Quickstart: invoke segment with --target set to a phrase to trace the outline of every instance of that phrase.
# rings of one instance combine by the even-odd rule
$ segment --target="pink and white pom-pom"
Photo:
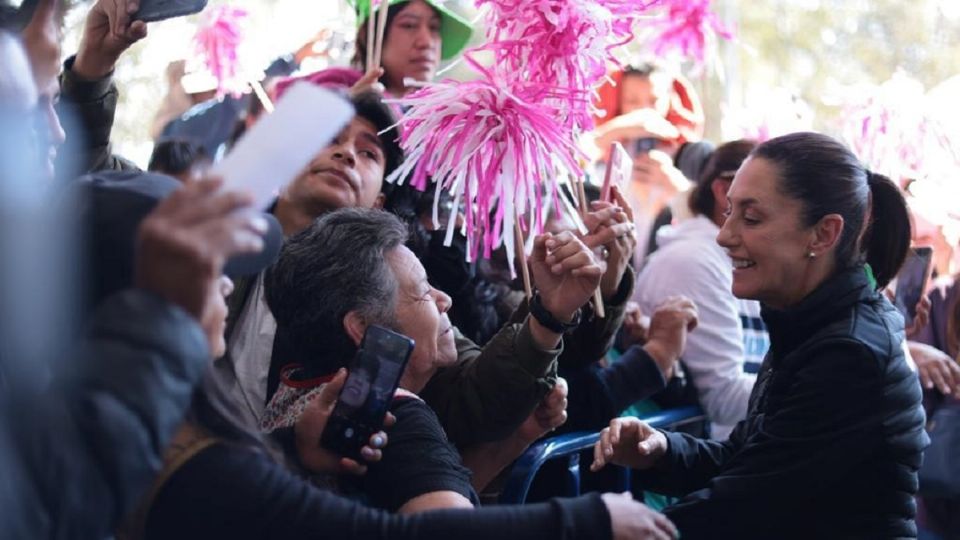
[[[534,100],[544,89],[535,85],[515,87],[511,92],[491,76],[465,82],[447,81],[429,84],[402,99],[391,100],[409,108],[401,121],[401,144],[407,156],[404,164],[387,179],[392,182],[403,182],[406,178],[416,187],[424,190],[429,180],[436,182],[436,190],[445,189],[452,194],[455,208],[463,211],[471,261],[476,258],[482,245],[482,255],[488,258],[494,249],[505,246],[512,270],[515,252],[514,221],[522,218],[524,230],[542,231],[543,196],[556,198],[556,176],[563,173],[578,173],[577,161],[580,154],[569,135],[556,120],[557,111]],[[447,242],[452,241],[457,211],[453,211],[447,226]],[[439,196],[434,206],[434,221],[437,222]]]
[[[708,56],[712,56],[718,36],[728,40],[734,39],[734,34],[722,23],[717,15],[710,8],[711,0],[662,0],[666,11],[665,15],[655,26],[656,32],[651,44],[654,54],[659,57],[666,57],[678,55],[685,59],[691,59],[700,67],[709,63]]]
[[[568,94],[570,101],[559,105],[565,126],[572,131],[583,132],[593,128],[589,97],[593,90],[605,77],[609,62],[618,63],[613,54],[614,49],[633,39],[633,27],[643,13],[660,0],[607,0],[585,1],[559,0],[475,0],[478,7],[487,7],[488,43],[479,49],[492,51],[496,57],[495,68],[500,77],[529,81],[550,82]]]
[[[851,99],[843,114],[843,133],[852,150],[868,167],[897,181],[906,178],[920,180],[945,174],[950,176],[960,163],[960,157],[956,143],[952,142],[945,127],[936,116],[939,112],[930,110],[924,87],[920,82],[901,72],[897,72],[891,79],[880,85],[869,88],[860,88],[851,93]]]
[[[245,9],[224,5],[220,5],[210,9],[204,16],[194,38],[194,43],[197,53],[201,56],[206,67],[217,81],[217,94],[222,95],[227,93],[238,95],[246,91],[248,82],[243,73],[238,53],[239,47],[244,39],[243,22],[249,15]]]

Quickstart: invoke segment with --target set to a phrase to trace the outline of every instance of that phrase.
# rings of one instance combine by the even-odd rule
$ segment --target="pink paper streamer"
[[[494,249],[504,244],[513,255],[513,221],[519,215],[531,215],[532,219],[525,223],[527,230],[541,230],[542,197],[546,186],[548,195],[555,197],[557,170],[576,171],[581,154],[566,130],[557,120],[558,109],[542,104],[537,98],[545,94],[555,96],[562,101],[566,97],[540,84],[517,85],[510,91],[488,71],[481,79],[465,82],[446,81],[430,84],[398,101],[409,108],[401,121],[401,144],[408,154],[407,161],[387,180],[400,182],[409,175],[411,184],[421,189],[431,180],[452,193],[463,193],[455,202],[465,213],[466,231],[471,246],[470,257],[475,258],[481,252],[488,258]]]
[[[842,129],[844,137],[855,153],[872,170],[886,175],[897,181],[904,178],[919,179],[939,175],[955,169],[960,162],[960,150],[950,139],[944,126],[926,102],[927,98],[922,83],[899,71],[889,80],[881,85],[856,92],[856,96],[844,108]]]
[[[488,43],[478,49],[492,51],[496,57],[495,70],[501,78],[535,81],[563,89],[569,100],[559,106],[565,128],[575,132],[583,132],[594,128],[589,99],[592,91],[604,79],[609,63],[619,64],[611,51],[633,39],[634,26],[642,15],[661,0],[601,0],[589,1],[555,0],[476,0],[477,7],[487,7]]]
[[[678,53],[684,57],[692,59],[699,65],[706,64],[708,36],[717,35],[728,40],[735,38],[733,32],[725,27],[718,17],[710,8],[710,0],[664,0],[667,15],[656,25],[660,28],[652,43],[653,52],[658,56],[665,56],[671,53]]]
[[[210,9],[204,16],[194,38],[195,49],[203,60],[204,64],[217,81],[217,95],[231,94],[240,95],[247,89],[248,81],[243,75],[240,64],[238,49],[244,38],[242,24],[249,14],[245,9],[225,5],[221,5]]]

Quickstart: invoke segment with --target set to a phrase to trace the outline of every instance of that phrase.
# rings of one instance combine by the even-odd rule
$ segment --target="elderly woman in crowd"
[[[828,137],[806,132],[775,138],[757,147],[738,171],[728,191],[727,218],[716,239],[732,258],[734,296],[760,301],[772,344],[750,398],[748,413],[725,442],[711,441],[655,430],[636,418],[615,419],[595,447],[595,470],[610,461],[640,469],[637,475],[645,488],[685,498],[665,511],[677,524],[684,538],[868,538],[915,537],[917,472],[926,443],[920,387],[903,356],[903,320],[879,290],[895,276],[906,255],[910,239],[909,219],[903,196],[889,179],[865,170],[849,150]]]
[[[470,472],[464,467],[456,448],[448,442],[440,420],[447,395],[467,393],[478,416],[528,418],[499,444],[464,448],[464,460],[475,473],[473,485],[481,489],[531,442],[564,419],[564,387],[554,387],[555,396],[548,395],[555,382],[556,358],[560,351],[561,333],[553,325],[570,323],[598,285],[603,269],[586,246],[570,233],[539,236],[531,262],[538,291],[534,299],[537,314],[505,327],[484,349],[454,339],[457,331],[447,317],[451,298],[429,284],[422,264],[404,244],[409,232],[397,217],[383,211],[339,210],[320,219],[311,228],[291,238],[265,280],[267,301],[278,322],[277,340],[288,362],[300,365],[296,380],[317,380],[349,364],[368,326],[376,323],[412,337],[416,345],[399,385],[405,392],[393,400],[391,410],[398,420],[390,432],[392,442],[383,462],[372,467],[363,482],[363,492],[378,506],[403,512],[476,503]],[[547,395],[545,407],[556,411],[541,425],[533,411]],[[461,381],[468,372],[479,384],[465,386]],[[287,379],[288,386],[302,386]]]

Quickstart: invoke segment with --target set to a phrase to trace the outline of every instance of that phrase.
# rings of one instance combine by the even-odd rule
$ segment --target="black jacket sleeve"
[[[668,434],[669,450],[662,467],[640,473],[641,485],[669,494],[693,493],[665,512],[677,524],[684,536],[702,537],[709,534],[708,528],[722,525],[725,535],[741,537],[757,530],[751,519],[731,520],[731,508],[748,504],[761,516],[791,516],[791,500],[808,501],[843,491],[837,479],[843,479],[845,471],[868,459],[880,444],[877,434],[882,433],[883,374],[879,359],[862,343],[846,339],[821,340],[806,352],[802,366],[786,381],[777,382],[787,386],[769,394],[780,396],[777,404],[768,404],[764,414],[753,414],[739,424],[727,442],[704,441],[679,433]],[[749,439],[743,437],[752,421]],[[767,383],[761,376],[757,386]],[[782,489],[783,485],[792,486],[788,492]]]
[[[69,368],[58,373],[46,397],[22,404],[12,422],[14,451],[21,456],[26,480],[38,499],[30,502],[33,523],[24,525],[33,537],[106,537],[124,514],[130,511],[160,469],[162,452],[182,420],[194,390],[210,362],[207,340],[198,324],[185,312],[148,293],[130,289],[106,300],[95,314],[89,337]]]
[[[207,540],[211,538],[252,539],[393,539],[397,540],[455,538],[459,540],[516,539],[562,540],[575,538],[598,539],[612,537],[609,516],[598,494],[572,499],[557,499],[542,504],[469,510],[439,510],[411,515],[393,515],[367,507],[313,487],[272,462],[260,452],[219,443],[199,453],[172,475],[156,499],[147,521],[147,540],[172,538]]]
[[[111,75],[99,80],[89,81],[80,78],[72,71],[75,55],[66,60],[60,77],[61,91],[58,111],[65,124],[70,144],[69,149],[76,153],[58,157],[59,165],[67,165],[82,174],[104,170],[126,170],[137,169],[136,165],[125,159],[113,155],[110,143],[111,134],[119,95]]]

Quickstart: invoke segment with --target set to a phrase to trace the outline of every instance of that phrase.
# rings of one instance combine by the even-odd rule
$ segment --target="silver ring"
[[[609,249],[605,246],[601,246],[601,256],[604,261],[608,260],[610,253]]]

